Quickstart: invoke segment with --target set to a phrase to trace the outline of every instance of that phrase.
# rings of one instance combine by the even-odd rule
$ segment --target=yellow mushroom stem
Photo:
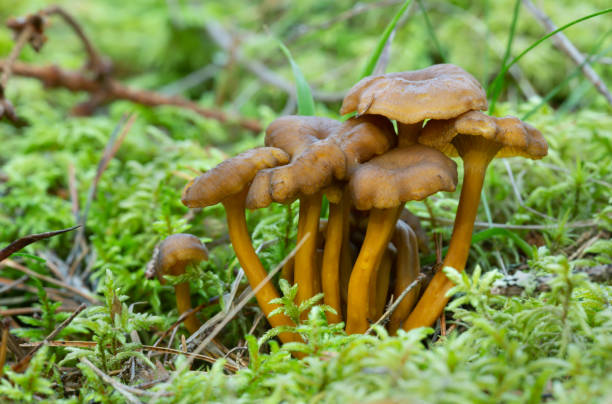
[[[329,219],[327,225],[326,238],[323,257],[321,273],[322,285],[322,290],[324,294],[324,303],[335,310],[336,314],[328,312],[327,317],[329,323],[334,324],[342,321],[341,299],[340,292],[340,267],[341,253],[343,245],[343,238],[345,231],[344,221],[347,216],[345,212],[350,205],[348,202],[348,195],[344,191],[338,203],[329,203]]]
[[[382,209],[373,208],[370,212],[368,224],[364,241],[352,271],[349,283],[346,332],[350,334],[363,333],[369,328],[369,321],[375,321],[376,301],[376,288],[377,272],[389,241],[393,232],[401,207]]]
[[[376,295],[375,314],[372,320],[378,320],[383,315],[387,301],[390,282],[390,277],[392,270],[394,254],[396,253],[389,248],[387,248],[383,256],[377,273],[376,286]]]
[[[225,199],[222,202],[226,212],[230,239],[239,262],[242,267],[252,289],[256,289],[267,277],[267,273],[260,261],[253,248],[249,233],[247,227],[245,213],[245,202],[248,186],[243,191]],[[270,303],[270,300],[280,297],[275,287],[270,281],[266,281],[255,295],[258,304],[272,327],[287,326],[296,326],[286,315],[278,314],[268,318],[270,313],[278,307],[278,305]],[[291,333],[281,333],[279,337],[283,343],[296,341],[303,342],[299,335]]]
[[[469,253],[473,229],[487,167],[502,145],[498,143],[487,140],[480,136],[458,135],[452,142],[462,158],[464,166],[464,175],[460,198],[448,251],[442,267],[452,267],[460,272],[464,270]],[[434,276],[412,312],[403,325],[405,331],[424,326],[431,326],[442,313],[448,301],[446,294],[454,285],[440,269]]]
[[[291,257],[283,266],[280,277],[286,280],[289,284],[293,284],[294,266],[294,257]]]
[[[304,242],[301,247],[296,253],[294,267],[294,283],[298,285],[298,289],[297,300],[298,304],[321,292],[321,282],[316,253],[320,214],[321,208],[321,193],[314,193],[316,194],[300,197],[300,205],[297,242],[300,243],[303,238],[309,233],[309,237]]]
[[[396,300],[402,293],[418,276],[420,272],[420,265],[417,236],[408,224],[400,220],[397,224],[393,241],[397,249],[396,271],[396,275],[394,291],[394,296]],[[390,317],[388,325],[388,330],[391,335],[395,335],[401,324],[408,316],[416,303],[420,290],[418,284],[404,297]]]
[[[192,308],[190,294],[190,287],[188,282],[185,282],[174,285],[174,287],[176,298],[177,309],[180,315],[188,311]],[[195,333],[200,327],[201,323],[196,317],[195,312],[186,317],[184,321],[184,325],[191,334]],[[177,275],[186,273],[183,264],[183,268],[176,271]]]

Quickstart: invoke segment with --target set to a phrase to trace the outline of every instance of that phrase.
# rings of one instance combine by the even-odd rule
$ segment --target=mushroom
[[[427,119],[449,119],[471,110],[486,110],[488,106],[484,90],[475,78],[460,67],[450,64],[438,64],[419,70],[394,73],[366,77],[353,86],[344,99],[340,113],[345,114],[356,111],[358,115],[371,114],[378,114],[397,121],[398,127],[399,147],[407,146],[415,143],[423,121]]]
[[[265,145],[277,147],[288,153],[292,161],[284,170],[272,169],[263,171],[255,176],[247,197],[247,207],[250,209],[268,206],[271,202],[288,203],[300,196],[300,204],[297,241],[299,244],[306,234],[310,235],[297,252],[294,258],[293,271],[294,282],[299,285],[297,301],[301,302],[321,292],[320,276],[316,259],[316,246],[321,204],[321,195],[320,190],[331,182],[330,170],[341,170],[344,164],[332,165],[328,162],[343,158],[342,153],[336,148],[324,144],[316,145],[342,124],[338,121],[328,118],[307,116],[285,116],[277,119],[267,127]],[[325,169],[329,180],[326,184],[320,182],[321,174],[315,167]],[[288,270],[284,275],[289,277]]]
[[[443,267],[450,266],[461,272],[464,269],[468,256],[473,228],[487,166],[494,157],[524,156],[533,159],[543,158],[547,153],[548,146],[543,136],[538,130],[514,117],[495,118],[476,111],[470,111],[454,119],[445,121],[433,120],[429,121],[419,136],[418,142],[437,148],[452,156],[461,156],[464,166],[464,176],[460,199],[448,251],[443,263]],[[440,270],[433,278],[413,311],[404,323],[403,328],[407,330],[423,326],[430,326],[441,314],[448,300],[445,295],[453,284]]]
[[[163,275],[168,275],[177,276],[185,274],[186,265],[194,264],[208,259],[208,252],[206,248],[196,236],[180,233],[169,236],[156,246],[152,259],[149,263],[145,274],[148,280],[157,277],[161,284],[167,283]],[[174,285],[176,299],[177,309],[180,315],[191,309],[190,287],[188,282],[182,282]],[[191,334],[195,333],[201,325],[195,314],[190,314],[184,321],[185,326]]]
[[[361,163],[383,153],[395,145],[395,136],[393,128],[389,120],[380,116],[371,115],[363,117],[349,119],[324,141],[336,143],[344,155],[346,167],[344,175],[336,178],[337,182],[335,186],[328,188],[326,194],[329,201],[329,218],[321,272],[324,302],[336,310],[337,314],[328,316],[329,323],[336,323],[342,321],[341,312],[341,286],[340,273],[342,264],[349,272],[351,265],[346,256],[349,252],[348,237],[348,219],[350,212],[350,202],[348,193],[343,189],[344,184],[340,182],[351,175]]]
[[[454,191],[457,180],[456,164],[442,153],[432,148],[420,145],[394,149],[363,164],[355,171],[349,183],[349,188],[355,207],[360,210],[371,210],[364,241],[350,277],[349,286],[346,330],[349,334],[365,332],[369,326],[368,319],[372,319],[374,314],[377,271],[383,254],[395,228],[395,224],[405,202],[411,200],[421,200],[438,191]]]
[[[262,287],[255,295],[259,305],[273,327],[284,326],[294,326],[293,322],[286,316],[280,313],[270,317],[269,314],[279,306],[269,302],[273,299],[278,298],[279,294],[271,282],[265,280],[267,273],[256,254],[253,248],[247,228],[245,214],[245,201],[250,182],[259,170],[287,163],[290,157],[281,149],[270,147],[263,147],[250,150],[224,161],[212,169],[188,183],[183,192],[182,203],[191,208],[211,206],[218,203],[222,203],[226,211],[229,235],[237,257],[253,289],[263,283]],[[296,341],[302,341],[298,335],[289,333],[282,333],[278,336],[283,342]]]
[[[396,299],[401,295],[405,288],[413,282],[418,276],[420,272],[420,263],[418,251],[418,238],[415,232],[404,220],[398,220],[392,242],[397,249],[396,272],[394,288],[393,294]],[[417,286],[410,291],[399,304],[391,315],[387,327],[390,334],[395,334],[403,321],[407,318],[415,304],[419,295],[420,288]]]

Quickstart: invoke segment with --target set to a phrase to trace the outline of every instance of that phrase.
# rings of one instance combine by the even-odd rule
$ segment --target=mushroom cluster
[[[306,116],[287,116],[277,119],[267,128],[264,147],[256,148],[229,159],[190,182],[183,191],[182,203],[193,208],[222,203],[226,210],[230,240],[252,288],[263,282],[255,298],[272,326],[292,325],[292,321],[282,314],[269,315],[277,307],[269,301],[280,296],[273,283],[265,280],[267,274],[253,248],[245,221],[245,210],[262,208],[274,203],[288,204],[299,199],[298,243],[303,242],[294,259],[283,269],[282,277],[298,285],[298,304],[323,291],[324,302],[336,311],[327,318],[334,323],[345,321],[347,333],[363,333],[381,316],[389,300],[398,297],[420,274],[419,252],[427,248],[426,236],[415,217],[403,207],[407,201],[420,200],[440,191],[453,192],[457,185],[457,164],[448,157],[460,156],[464,165],[464,176],[459,205],[448,252],[443,264],[461,271],[465,266],[486,167],[494,157],[522,156],[537,159],[547,154],[547,144],[539,131],[513,117],[495,118],[479,112],[488,108],[485,93],[475,78],[456,65],[442,64],[420,70],[366,77],[354,86],[345,98],[340,113],[356,115],[342,122],[327,118]],[[453,285],[440,270],[425,289],[413,288],[391,314],[387,326],[390,332],[430,325],[439,317],[447,301],[444,293]],[[329,200],[329,216],[327,220],[320,219],[323,196]],[[297,335],[286,333],[279,336],[283,342],[299,340]]]

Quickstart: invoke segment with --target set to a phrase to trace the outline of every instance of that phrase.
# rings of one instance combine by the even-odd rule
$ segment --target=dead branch
[[[553,44],[569,57],[576,65],[580,67],[584,75],[593,85],[606,99],[612,106],[612,95],[597,73],[593,69],[588,62],[585,57],[562,32],[560,32],[551,37]],[[525,7],[533,14],[536,19],[545,29],[549,33],[554,31],[558,28],[547,15],[530,0],[522,0]]]
[[[87,307],[85,304],[81,304],[72,314],[72,315],[65,320],[59,325],[43,340],[41,344],[35,347],[23,358],[18,362],[12,366],[12,370],[16,372],[23,372],[27,367],[30,361],[34,355],[39,349],[50,341],[54,339],[61,331],[71,323],[73,319]]]
[[[223,123],[234,123],[243,128],[256,133],[262,130],[261,124],[254,119],[231,116],[220,110],[205,108],[194,102],[178,96],[167,96],[152,91],[130,88],[113,79],[109,79],[107,83],[102,83],[79,72],[64,70],[54,65],[46,66],[37,66],[16,62],[13,66],[13,74],[40,80],[47,88],[64,88],[74,92],[87,92],[93,94],[104,94],[104,103],[109,103],[118,100],[125,100],[148,106],[158,106],[167,105],[181,107],[192,111],[204,117],[216,120]],[[0,69],[4,70],[5,63],[4,59],[0,63]]]
[[[0,250],[0,262],[7,258],[14,253],[37,241],[52,237],[57,235],[71,231],[79,227],[79,225],[70,228],[54,231],[30,235],[21,238],[8,245],[8,246]]]

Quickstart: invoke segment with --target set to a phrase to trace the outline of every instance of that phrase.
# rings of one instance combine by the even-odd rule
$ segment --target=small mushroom
[[[149,263],[145,274],[148,280],[157,277],[161,284],[165,284],[164,275],[168,275],[177,276],[185,274],[186,265],[194,264],[208,259],[208,251],[198,238],[192,235],[179,233],[169,236],[160,243],[156,248],[152,259]],[[188,282],[182,282],[174,285],[176,299],[177,309],[180,315],[191,309],[190,287]],[[184,323],[189,332],[193,334],[200,328],[201,324],[193,313],[185,319]]]
[[[358,210],[371,210],[364,241],[350,278],[349,286],[347,318],[347,333],[352,334],[365,332],[369,326],[368,319],[373,320],[375,304],[375,283],[382,256],[392,235],[402,207],[405,202],[411,200],[421,200],[438,191],[454,191],[457,180],[456,164],[442,153],[432,148],[420,145],[394,149],[363,164],[355,171],[349,183],[349,187],[354,205]]]
[[[263,147],[250,150],[224,161],[212,169],[188,183],[183,192],[182,203],[191,208],[210,206],[221,202],[225,208],[230,238],[237,257],[253,290],[263,282],[263,286],[255,295],[259,305],[273,327],[295,325],[288,317],[282,314],[277,314],[269,318],[268,315],[279,306],[269,302],[279,297],[279,293],[271,282],[265,280],[267,273],[256,254],[253,248],[246,224],[245,211],[245,201],[250,182],[259,170],[285,164],[289,161],[289,156],[281,149],[270,147]],[[289,333],[282,333],[278,336],[283,342],[296,341],[302,341],[298,335]]]
[[[495,118],[476,111],[471,111],[448,121],[430,120],[420,134],[418,141],[440,150],[451,156],[461,156],[464,164],[464,175],[460,199],[448,251],[443,263],[443,267],[449,266],[463,272],[468,256],[474,223],[480,199],[481,191],[487,167],[494,157],[522,156],[538,160],[546,155],[548,146],[543,136],[538,130],[514,117]],[[453,285],[440,270],[433,278],[413,311],[402,326],[407,330],[423,326],[430,326],[441,314],[448,300],[444,295]]]

